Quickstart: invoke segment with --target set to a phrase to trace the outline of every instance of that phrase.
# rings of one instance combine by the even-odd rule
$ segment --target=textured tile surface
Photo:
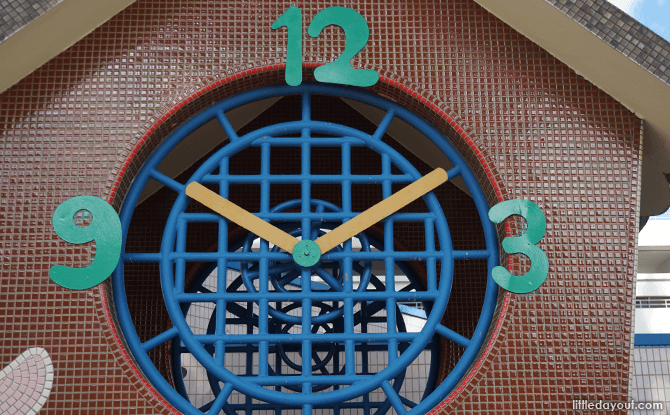
[[[446,413],[530,413],[563,414],[573,399],[628,400],[640,150],[640,121],[633,113],[471,1],[435,1],[413,2],[342,2],[366,16],[371,32],[369,44],[353,62],[354,67],[377,69],[387,81],[370,89],[398,101],[440,128],[462,153],[482,180],[490,204],[498,200],[485,170],[498,182],[502,199],[525,198],[536,202],[547,215],[547,234],[540,245],[551,261],[548,281],[534,294],[510,297],[491,349],[476,372],[440,409]],[[201,0],[140,0],[0,96],[0,249],[3,255],[0,282],[0,361],[7,362],[36,343],[51,351],[55,368],[54,391],[42,411],[48,414],[91,413],[172,413],[171,408],[151,389],[127,355],[113,322],[114,304],[108,302],[109,284],[83,292],[68,291],[49,282],[48,269],[53,264],[86,266],[92,254],[91,245],[73,246],[59,240],[51,228],[51,211],[69,197],[86,194],[112,199],[115,207],[120,206],[131,179],[144,158],[182,120],[212,102],[243,90],[283,81],[283,72],[271,68],[284,62],[285,31],[270,31],[270,26],[292,2],[239,3]],[[305,63],[312,64],[335,59],[345,44],[337,29],[329,28],[320,38],[305,40]],[[331,1],[298,2],[307,22]],[[450,116],[472,140],[471,146],[444,119]],[[161,303],[143,318],[160,326]],[[516,272],[524,272],[525,262],[515,256],[512,263]],[[136,145],[140,152],[127,162]]]

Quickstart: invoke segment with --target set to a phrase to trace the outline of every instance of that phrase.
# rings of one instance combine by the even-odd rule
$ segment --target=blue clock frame
[[[487,217],[489,208],[483,192],[467,163],[437,129],[397,103],[360,90],[335,85],[305,84],[298,86],[274,86],[245,92],[207,108],[178,127],[147,160],[131,186],[120,213],[124,247],[135,206],[148,180],[153,178],[178,194],[163,233],[161,252],[127,253],[124,248],[112,281],[118,321],[133,356],[153,385],[179,410],[190,415],[235,411],[226,400],[234,390],[275,407],[300,408],[307,415],[315,408],[338,406],[381,388],[387,396],[383,404],[368,407],[366,411],[392,407],[399,413],[424,414],[438,404],[459,382],[478,355],[489,328],[497,302],[497,286],[491,277],[492,269],[499,265],[499,246],[494,226]],[[272,248],[262,240],[258,253],[244,247],[227,247],[228,221],[214,213],[186,213],[190,199],[185,193],[185,185],[160,173],[156,167],[180,141],[209,120],[218,119],[230,140],[224,147],[203,163],[189,180],[218,187],[220,196],[227,197],[229,184],[260,184],[261,208],[255,214],[308,240],[358,214],[351,211],[351,183],[381,184],[385,198],[390,196],[393,183],[411,183],[422,177],[412,164],[380,139],[395,116],[424,133],[456,166],[448,172],[449,178],[462,177],[474,200],[486,242],[486,249],[462,251],[452,248],[448,225],[436,196],[431,193],[422,196],[429,213],[395,213],[384,220],[385,238],[354,252],[350,241],[323,255],[320,262],[311,268],[293,267],[290,254]],[[142,343],[137,335],[126,299],[122,264],[131,262],[151,262],[160,264],[162,291],[173,327]],[[486,259],[487,266],[485,298],[474,336],[467,338],[440,323],[449,299],[454,260]],[[210,378],[224,382],[213,402],[197,409],[159,373],[147,353],[168,341],[186,348],[206,369]],[[420,402],[412,402],[399,394],[398,382],[408,365],[424,350],[436,346],[440,337],[466,348],[460,360],[440,384],[431,386]],[[302,118],[296,121],[268,126],[238,137],[224,113],[234,108],[260,99],[297,94],[302,96]],[[387,114],[372,136],[349,127],[311,119],[311,96],[315,94],[349,98],[383,109]],[[430,305],[424,329],[418,333],[405,333],[396,311],[386,313],[387,333],[359,333],[354,327],[367,317],[354,311],[354,304],[379,304],[388,310],[396,310],[398,301],[427,301]],[[341,368],[325,374],[315,359],[302,359],[297,375],[279,374],[268,370],[268,354],[283,344],[298,348],[304,356],[313,356],[312,350],[322,344],[334,344],[344,353]],[[243,290],[208,292],[187,291],[184,273],[186,261],[216,264],[218,287],[226,287],[225,276],[230,263],[240,263]],[[257,334],[225,335],[226,304],[247,302],[258,304]],[[424,223],[426,250],[406,252],[393,249],[392,229],[394,221]],[[219,228],[219,244],[217,252],[184,252],[189,223],[216,223]],[[237,376],[223,366],[225,351],[241,345],[253,345],[259,358],[259,374]],[[341,148],[342,175],[311,175],[309,154],[311,146],[337,146]],[[271,175],[269,165],[272,146],[290,146],[302,148],[301,175]],[[397,291],[388,282],[393,280],[395,264],[411,260],[425,261],[427,272],[425,286],[410,284],[411,290]],[[213,333],[194,335],[185,320],[185,308],[198,301],[216,304]],[[261,147],[261,174],[251,176],[228,175],[228,158],[249,146]],[[378,373],[357,373],[354,362],[361,344],[387,348],[389,365]],[[382,155],[382,173],[378,175],[352,175],[350,153],[356,146],[365,146]],[[296,183],[303,189],[300,200],[285,202],[299,204],[299,210],[270,210],[269,187],[274,183]],[[342,183],[342,206],[330,206],[310,198],[310,185],[320,183]],[[380,288],[377,276],[369,277],[376,282],[357,289],[348,275],[367,275],[369,261],[384,261],[387,281]],[[329,311],[313,318],[311,311],[302,313],[298,321],[273,304],[293,304],[302,311],[329,302]],[[332,324],[336,321],[340,332],[313,333],[311,328],[319,324]],[[312,289],[312,275],[318,275],[327,286],[326,291]],[[278,281],[296,282],[297,290],[278,290]],[[290,325],[302,328],[302,332],[287,334],[276,328]],[[434,235],[438,237],[440,250],[436,250]],[[394,165],[401,173],[391,173]],[[336,266],[320,266],[330,261]],[[436,264],[441,264],[438,276]]]

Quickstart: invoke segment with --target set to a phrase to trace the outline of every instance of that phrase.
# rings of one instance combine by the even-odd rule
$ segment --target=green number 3
[[[95,286],[107,278],[116,267],[120,257],[122,238],[122,227],[116,211],[102,199],[91,196],[78,196],[63,202],[54,212],[52,219],[54,229],[59,237],[70,243],[79,244],[95,241],[96,247],[96,256],[90,265],[84,268],[73,268],[61,265],[55,265],[51,267],[49,274],[50,279],[63,287],[76,290],[84,290]],[[76,218],[83,219],[80,224],[75,224]]]
[[[502,243],[503,250],[509,254],[521,253],[527,256],[531,262],[530,270],[522,276],[515,276],[511,274],[502,266],[495,267],[492,271],[492,276],[498,285],[509,291],[517,293],[527,293],[535,290],[540,287],[547,277],[548,271],[548,259],[544,251],[535,245],[541,240],[546,231],[546,219],[540,208],[531,201],[519,199],[513,199],[497,204],[491,208],[488,215],[491,221],[495,223],[500,223],[511,215],[520,215],[526,220],[527,230],[525,234],[514,237],[506,237]]]
[[[350,8],[334,6],[325,9],[316,14],[308,28],[308,35],[314,38],[318,37],[326,26],[335,25],[343,29],[346,41],[345,48],[341,55],[334,61],[315,69],[314,74],[316,80],[320,82],[341,84],[364,87],[373,85],[379,80],[379,74],[374,70],[359,70],[352,67],[350,62],[355,55],[366,46],[369,36],[369,28],[365,19],[361,14]],[[287,26],[288,34],[285,80],[289,85],[296,86],[302,82],[302,17],[301,10],[295,6],[291,6],[271,25],[272,30]]]

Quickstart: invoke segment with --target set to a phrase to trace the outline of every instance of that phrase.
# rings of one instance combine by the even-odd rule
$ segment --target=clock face
[[[436,129],[396,103],[359,91],[336,86],[304,84],[298,87],[271,87],[248,92],[212,106],[187,121],[153,152],[132,184],[120,215],[125,240],[120,263],[113,275],[114,301],[120,325],[133,357],[156,388],[180,411],[193,414],[254,410],[339,408],[383,414],[392,409],[425,414],[452,390],[479,353],[495,307],[497,290],[490,272],[500,262],[493,224],[485,219],[488,208],[480,188],[465,162]],[[395,118],[429,141],[451,164],[447,175],[460,179],[470,195],[468,218],[474,218],[480,246],[466,248],[454,242],[452,212],[445,213],[440,199],[431,191],[404,207],[391,209],[386,219],[365,221],[355,233],[317,255],[313,261],[301,262],[300,255],[311,256],[319,246],[300,244],[299,256],[256,235],[251,216],[234,217],[226,207],[218,213],[186,194],[187,183],[198,183],[221,197],[298,241],[319,241],[371,207],[423,179],[416,160],[388,134]],[[182,143],[191,133],[216,122],[229,138],[179,175],[166,173],[166,161],[188,156]],[[449,318],[448,308],[454,285],[454,271],[474,286],[484,287],[474,305],[479,310],[469,333]],[[295,118],[237,129],[234,110],[274,97],[283,97],[274,107],[292,104]],[[360,108],[372,118],[379,113],[381,121],[362,128],[318,118],[318,105],[328,101]],[[150,290],[160,288],[162,305],[151,305],[153,312],[140,312],[136,304],[150,302]],[[160,225],[146,226],[142,221],[155,219],[150,210],[160,208],[166,214]],[[142,292],[135,283],[139,280],[149,290]],[[158,182],[164,187],[149,197]],[[155,244],[142,243],[154,234]],[[420,381],[413,380],[419,372],[423,373]]]

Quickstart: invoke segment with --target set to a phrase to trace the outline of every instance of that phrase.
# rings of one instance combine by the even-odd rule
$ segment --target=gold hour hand
[[[259,237],[266,240],[292,254],[295,245],[299,240],[280,229],[272,225],[226,199],[196,182],[190,182],[186,188],[185,194],[224,217],[248,230]]]
[[[435,188],[447,180],[448,176],[444,169],[438,168],[430,173],[387,198],[369,208],[355,217],[339,226],[330,232],[320,237],[314,241],[321,249],[321,253],[325,253],[336,246],[346,241],[376,223],[402,208]]]

